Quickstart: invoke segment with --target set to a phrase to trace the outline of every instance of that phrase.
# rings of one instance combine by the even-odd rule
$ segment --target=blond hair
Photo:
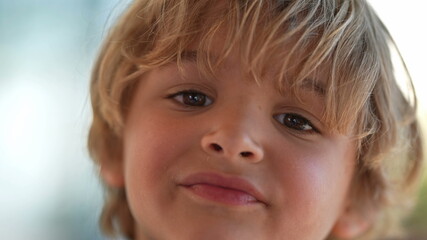
[[[412,192],[419,176],[422,160],[422,146],[416,114],[416,99],[411,80],[407,93],[403,93],[396,83],[389,49],[394,43],[388,31],[370,6],[363,0],[271,0],[267,1],[243,0],[223,1],[220,8],[217,1],[203,0],[135,0],[112,29],[103,46],[93,71],[91,86],[91,96],[93,111],[93,120],[89,136],[89,150],[96,163],[101,165],[114,161],[121,161],[122,149],[121,134],[127,111],[136,84],[145,72],[171,62],[180,62],[188,46],[195,41],[199,42],[196,59],[199,67],[205,75],[214,74],[216,67],[238,44],[244,68],[257,81],[261,81],[266,69],[277,68],[277,80],[280,87],[285,79],[297,97],[299,86],[304,83],[304,79],[317,71],[324,71],[329,77],[324,87],[326,108],[323,120],[332,131],[344,132],[351,128],[356,134],[359,149],[357,169],[351,189],[354,210],[367,215],[367,211],[377,211],[378,219],[365,237],[371,239],[386,235],[401,214],[394,214],[408,203],[408,193]],[[106,234],[120,233],[132,239],[134,235],[134,221],[127,205],[125,189],[115,189],[107,186],[106,202],[101,219],[102,228]],[[211,60],[208,50],[215,35],[221,29],[226,29],[226,35],[219,59]],[[283,46],[292,42],[291,48],[284,53]],[[286,78],[291,70],[293,78]],[[272,58],[276,61],[272,67]]]

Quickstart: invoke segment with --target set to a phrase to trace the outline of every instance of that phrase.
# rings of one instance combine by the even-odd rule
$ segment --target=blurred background
[[[85,239],[98,240],[104,239],[99,232],[97,223],[102,204],[102,189],[97,177],[97,170],[92,164],[86,149],[87,132],[91,116],[88,90],[90,71],[101,41],[111,23],[130,0],[20,0],[12,1],[0,0],[0,190],[0,239],[65,240]],[[389,28],[396,41],[412,75],[419,99],[419,114],[423,121],[424,130],[427,125],[427,94],[423,94],[423,90],[427,89],[426,69],[427,45],[427,32],[425,14],[427,2],[414,0],[401,1],[395,0],[370,0],[372,5]],[[427,187],[424,183],[418,207],[407,223],[410,231],[420,239],[427,239]]]

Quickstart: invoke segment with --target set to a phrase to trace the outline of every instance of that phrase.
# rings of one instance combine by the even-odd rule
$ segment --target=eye
[[[283,113],[285,114],[280,114],[273,117],[278,121],[278,122],[291,129],[305,133],[308,133],[313,132],[320,133],[319,132],[308,119],[305,118],[298,114],[290,113]]]
[[[168,97],[173,99],[178,102],[185,105],[195,107],[203,107],[212,104],[212,100],[205,94],[201,92],[194,90],[184,90],[186,91],[181,91],[173,94]]]

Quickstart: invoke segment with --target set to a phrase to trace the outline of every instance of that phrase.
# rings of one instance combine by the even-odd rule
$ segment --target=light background
[[[43,240],[102,239],[97,226],[97,220],[102,204],[102,193],[95,169],[88,156],[86,148],[87,131],[90,121],[90,103],[88,93],[88,81],[93,60],[108,26],[128,1],[112,0],[20,0],[12,1],[0,0],[0,227],[0,239],[22,239]],[[427,82],[426,78],[427,32],[425,12],[427,2],[420,0],[371,0],[372,4],[389,28],[397,43],[412,75],[420,103],[420,117],[427,121]],[[417,219],[417,224],[427,222],[422,216]]]

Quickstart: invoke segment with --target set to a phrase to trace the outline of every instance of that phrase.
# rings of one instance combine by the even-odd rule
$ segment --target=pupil
[[[200,94],[194,93],[190,93],[185,95],[185,99],[184,100],[186,104],[199,106],[203,106],[205,101],[205,96],[204,96]]]
[[[304,126],[305,122],[300,119],[297,118],[292,116],[287,116],[287,118],[286,118],[289,124],[293,127],[299,129],[304,129]]]

